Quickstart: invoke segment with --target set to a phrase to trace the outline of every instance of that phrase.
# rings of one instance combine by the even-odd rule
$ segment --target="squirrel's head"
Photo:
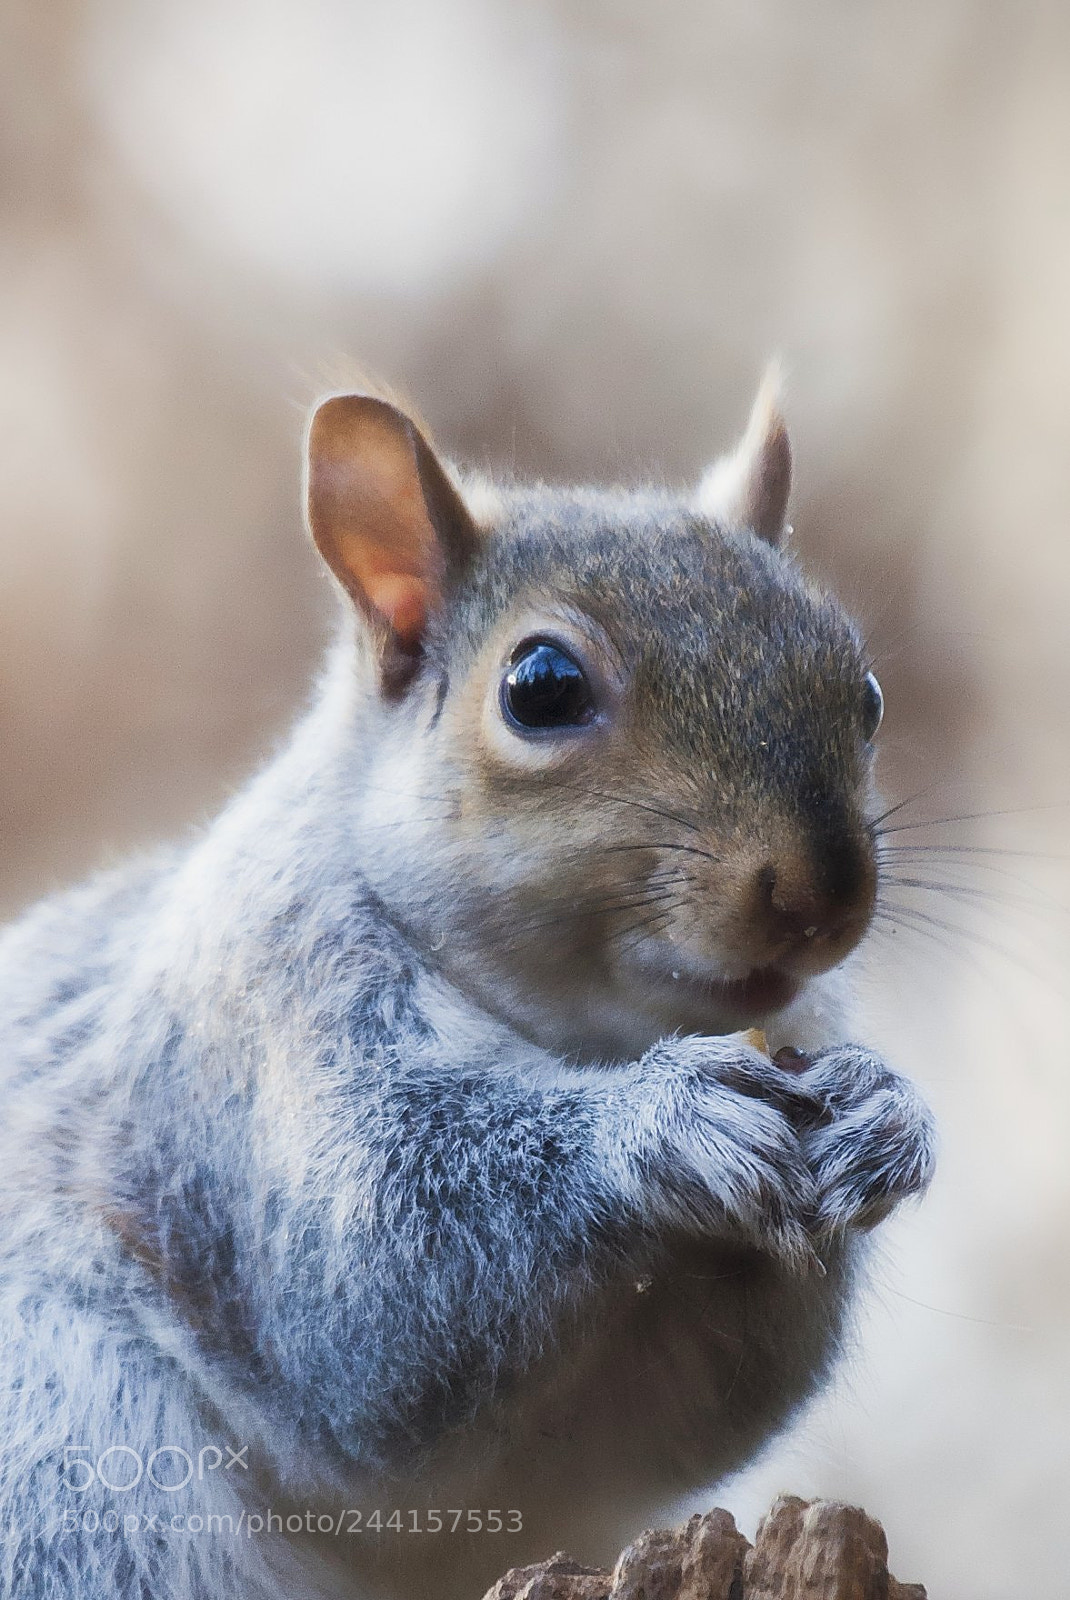
[[[538,1041],[585,1054],[632,1052],[670,1031],[725,1032],[767,1020],[849,953],[867,929],[874,903],[877,867],[870,825],[872,745],[882,701],[856,629],[837,604],[807,583],[782,551],[791,451],[773,391],[765,386],[739,449],[709,470],[694,493],[470,485],[441,463],[416,424],[388,402],[362,395],[328,398],[311,418],[307,508],[314,541],[356,607],[367,704],[353,731],[352,825],[361,865],[387,910],[456,982]]]

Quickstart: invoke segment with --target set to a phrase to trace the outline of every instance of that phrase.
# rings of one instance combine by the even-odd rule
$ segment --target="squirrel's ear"
[[[695,498],[696,507],[703,515],[732,527],[746,527],[768,543],[779,544],[787,531],[786,514],[791,484],[791,446],[780,406],[780,370],[770,366],[762,382],[744,434],[734,452],[716,462],[704,473]]]
[[[372,624],[394,671],[419,657],[429,615],[440,604],[447,581],[467,563],[480,543],[479,532],[429,444],[409,417],[384,400],[370,396],[350,395],[328,398],[314,411],[309,428],[307,455],[307,516],[314,542],[334,574]]]

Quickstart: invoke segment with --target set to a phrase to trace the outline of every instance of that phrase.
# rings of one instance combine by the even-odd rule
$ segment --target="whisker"
[[[377,784],[365,782],[361,784],[361,788],[373,792],[387,795],[393,798],[401,798],[431,800],[442,800],[442,794],[434,791],[426,792],[410,789],[404,789],[394,785]]]
[[[649,841],[642,843],[602,846],[603,853],[616,853],[643,850],[667,850],[696,855],[718,864],[723,858],[698,847],[671,842]]]
[[[910,831],[917,831],[923,828],[948,826],[975,821],[986,821],[994,818],[1015,816],[1032,815],[1044,812],[1066,810],[1067,802],[1059,802],[1048,805],[1000,809],[940,817],[912,823],[900,824],[893,828],[881,830],[882,834],[887,835]]]
[[[866,826],[872,834],[876,833],[887,818],[900,812],[910,805],[918,803],[934,791],[930,790],[920,792],[912,796],[907,797],[890,806],[883,812],[876,817],[868,820]]]
[[[987,978],[988,972],[971,952],[962,949],[943,932],[925,927],[898,916],[887,907],[876,909],[873,916],[873,931],[878,935],[883,932],[894,933],[898,930],[928,940],[936,945],[945,953],[975,973]]]
[[[614,936],[614,941],[622,948],[630,948],[636,941],[635,936],[648,929],[655,931],[669,921],[672,911],[672,906],[668,909],[654,914],[650,917],[637,921]]]
[[[432,824],[438,822],[446,822],[452,820],[454,813],[450,812],[445,812],[436,815],[411,817],[406,814],[405,821],[421,824]],[[359,830],[361,834],[386,828],[397,828],[399,824],[399,818],[393,818],[379,822],[361,822]]]
[[[633,808],[659,817],[699,834],[703,831],[699,824],[677,814],[644,802],[637,801],[629,797],[596,790],[564,780],[548,779],[555,787],[566,788],[590,797]]]
[[[1035,1327],[979,1317],[932,1304],[916,1299],[891,1285],[886,1284],[882,1288],[910,1304],[933,1313],[978,1325],[1013,1332],[1031,1334],[1036,1332]]]
[[[914,842],[884,846],[883,837],[878,837],[877,844],[881,856],[907,856],[923,854],[943,856],[988,856],[1045,860],[1070,860],[1070,856],[1058,856],[1048,852],[993,846],[932,842]]]
[[[979,896],[987,896],[994,901],[1001,899],[1009,905],[1018,904],[1036,909],[1043,905],[1062,916],[1070,914],[1070,908],[1047,889],[1021,873],[1008,871],[1001,860],[1036,860],[1048,864],[1055,861],[1070,859],[1045,852],[1009,850],[980,846],[922,844],[878,846],[877,859],[882,881],[895,882],[895,874],[905,868],[916,873],[926,869],[943,869],[959,876],[919,881],[916,887],[937,890],[969,889]],[[985,886],[962,881],[963,875],[983,872],[1026,891],[1027,895],[1001,894]]]
[[[1036,977],[1043,977],[1042,971],[1023,957],[1021,953],[1013,950],[973,928],[942,918],[916,907],[899,904],[891,908],[883,904],[874,915],[886,916],[890,910],[901,924],[909,926],[921,934],[939,932],[945,936],[945,948],[953,949],[955,945],[946,942],[946,936],[951,935],[959,941],[967,941],[994,954]]]
[[[928,868],[941,868],[961,874],[983,872],[1026,890],[1036,898],[1062,914],[1067,914],[1070,909],[1054,895],[1031,879],[985,858],[977,859],[957,855],[944,859],[938,849],[930,853],[924,850],[914,851],[905,849],[901,852],[881,852],[878,862],[882,877],[886,876],[884,869],[887,862],[896,870],[902,867],[917,871]],[[1047,863],[1065,858],[1038,854],[1033,858]],[[945,879],[947,883],[959,883],[961,879]],[[1025,852],[1008,852],[1012,857],[1017,854],[1025,856]]]
[[[542,915],[523,919],[519,924],[510,920],[510,929],[519,927],[524,931],[533,931],[591,917],[608,916],[618,912],[645,908],[673,899],[677,892],[676,882],[666,882],[646,892],[637,886],[633,891],[599,901],[588,901],[547,911]]]
[[[981,909],[993,911],[1000,907],[1025,909],[1036,913],[1044,911],[1063,911],[1067,909],[1050,899],[1045,903],[1021,894],[982,885],[974,885],[885,873],[881,873],[882,885],[944,894],[968,904],[978,904]]]

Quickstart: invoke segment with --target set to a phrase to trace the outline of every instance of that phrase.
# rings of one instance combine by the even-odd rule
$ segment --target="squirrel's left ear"
[[[376,638],[386,677],[397,680],[419,656],[429,616],[439,606],[450,580],[470,561],[481,541],[479,530],[428,442],[411,419],[387,401],[368,395],[341,395],[324,400],[313,414],[309,428],[307,458],[307,515],[312,538],[331,570],[355,602]]]
[[[733,453],[716,461],[703,475],[694,498],[699,513],[727,526],[748,528],[767,543],[779,544],[787,533],[786,514],[791,484],[791,446],[780,406],[780,378],[778,369],[770,366],[762,382],[743,436]]]

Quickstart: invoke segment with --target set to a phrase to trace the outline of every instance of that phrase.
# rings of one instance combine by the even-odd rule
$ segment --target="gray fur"
[[[838,608],[807,590],[779,554],[744,534],[719,537],[667,500],[516,496],[510,533],[457,593],[404,705],[373,708],[360,652],[348,633],[333,654],[313,707],[281,754],[190,848],[163,853],[36,908],[0,940],[0,1055],[4,1117],[0,1143],[0,1593],[15,1600],[213,1600],[225,1596],[476,1596],[497,1571],[562,1545],[597,1554],[671,1494],[733,1470],[812,1393],[838,1352],[866,1226],[929,1180],[932,1131],[913,1089],[844,1037],[839,973],[813,982],[782,1028],[816,1057],[803,1074],[782,1070],[737,1036],[649,1038],[630,1061],[549,1047],[450,978],[393,894],[400,873],[422,870],[409,845],[415,812],[398,801],[398,834],[368,821],[382,754],[407,726],[413,741],[498,614],[524,589],[568,595],[630,642],[636,694],[658,713],[660,748],[692,773],[687,805],[713,804],[693,774],[712,771],[737,829],[755,798],[853,793],[863,779],[845,719],[860,646]],[[523,1534],[384,1537],[173,1532],[167,1518],[379,1508],[518,1507]],[[199,1449],[248,1446],[248,1468],[214,1469],[181,1492],[65,1488],[64,1448]],[[733,729],[766,705],[778,754],[764,761]],[[138,1526],[85,1532],[85,1512],[112,1509]],[[700,705],[725,705],[734,757]]]

